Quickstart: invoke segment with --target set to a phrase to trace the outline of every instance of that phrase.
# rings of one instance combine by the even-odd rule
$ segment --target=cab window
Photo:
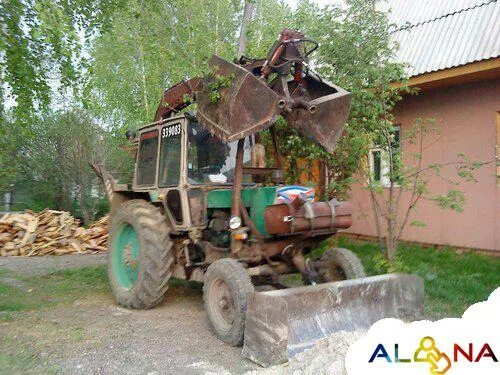
[[[141,134],[140,139],[139,153],[137,167],[137,185],[144,186],[154,185],[156,169],[158,145],[158,130],[155,130],[147,132]]]
[[[178,186],[180,178],[181,156],[181,138],[182,128],[180,123],[166,126],[161,129],[161,148],[160,157],[159,180],[158,185],[161,187]]]
[[[188,129],[188,182],[192,184],[217,183],[223,184],[232,182],[234,172],[237,147],[237,141],[228,143],[222,141],[218,138],[210,134],[208,130],[196,123],[191,123]],[[250,163],[250,143],[248,138],[245,139],[244,154],[244,164]]]

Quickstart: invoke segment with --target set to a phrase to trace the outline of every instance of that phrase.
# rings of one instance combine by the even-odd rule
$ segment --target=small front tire
[[[366,276],[364,268],[358,256],[353,252],[344,248],[333,248],[324,252],[319,261],[323,264],[318,270],[321,282],[329,282],[350,279],[362,278]]]
[[[235,259],[225,258],[216,261],[209,266],[205,274],[205,279],[203,289],[203,296],[205,309],[210,323],[217,337],[222,341],[234,346],[241,346],[243,342],[245,320],[248,298],[249,293],[255,289],[245,268]]]

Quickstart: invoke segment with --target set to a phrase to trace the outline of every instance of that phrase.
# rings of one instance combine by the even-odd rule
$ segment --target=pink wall
[[[439,129],[441,135],[437,142],[424,151],[423,165],[434,163],[444,163],[458,160],[457,155],[461,151],[474,160],[495,161],[496,125],[496,114],[500,109],[500,79],[496,79],[421,92],[418,96],[407,97],[398,106],[395,111],[397,122],[401,124],[403,135],[411,128],[416,118],[434,118],[436,122],[429,126]],[[476,172],[475,176],[478,182],[466,182],[455,188],[464,192],[466,197],[465,210],[461,212],[440,209],[434,202],[422,200],[410,218],[409,222],[416,220],[426,223],[426,227],[407,226],[403,236],[403,240],[471,248],[500,251],[500,188],[496,186],[496,168],[493,162]],[[376,235],[368,192],[359,185],[354,185],[351,196],[354,208],[354,225],[348,232],[371,236]],[[432,177],[428,185],[428,190],[434,194],[446,194],[451,185],[442,178]],[[403,141],[402,148],[404,160],[408,162],[415,151],[415,146]],[[443,177],[456,177],[456,170],[452,167],[446,167],[441,173]],[[409,195],[405,193],[401,202],[408,201]],[[434,134],[428,141],[437,139]]]

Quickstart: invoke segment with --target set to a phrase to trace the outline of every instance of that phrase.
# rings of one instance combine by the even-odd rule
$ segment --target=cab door
[[[141,134],[139,140],[139,147],[137,159],[134,183],[134,190],[146,190],[156,186],[156,176],[158,153],[159,133],[159,129],[151,129],[153,130],[146,131]]]
[[[185,123],[184,118],[177,121],[173,121],[166,124],[160,128],[160,145],[158,173],[158,187],[162,194],[167,213],[175,229],[184,229],[189,224],[187,214],[183,211],[187,209],[185,202],[187,201],[186,190],[181,188],[183,180],[182,173],[184,172],[182,167],[185,162],[185,157],[183,151],[183,138]]]

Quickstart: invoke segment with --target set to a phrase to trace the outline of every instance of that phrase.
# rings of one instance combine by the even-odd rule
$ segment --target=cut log
[[[9,213],[0,218],[0,256],[16,256],[59,255],[73,253],[92,253],[106,251],[108,217],[105,216],[86,228],[80,227],[80,221],[67,212],[46,209],[38,213],[27,210],[23,213]]]

